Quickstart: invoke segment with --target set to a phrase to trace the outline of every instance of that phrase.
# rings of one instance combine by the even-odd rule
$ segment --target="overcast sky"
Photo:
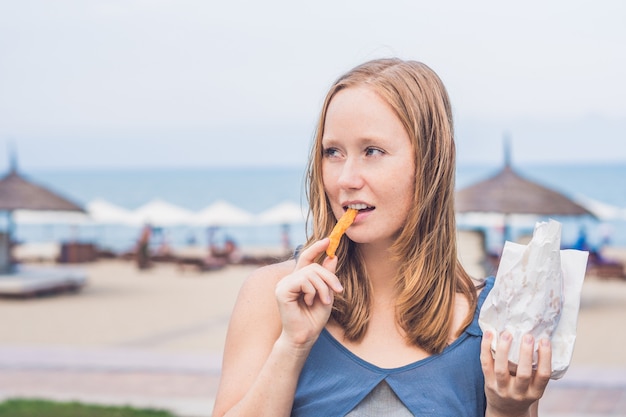
[[[337,75],[368,59],[392,56],[423,61],[437,72],[448,87],[455,113],[459,162],[497,164],[502,158],[502,137],[507,131],[512,140],[514,163],[626,161],[626,2],[621,0],[485,1],[320,0],[313,2],[282,1],[128,0],[0,0],[0,168],[7,166],[9,142],[17,148],[20,168],[25,170],[89,168],[198,167],[264,165],[300,166],[304,163],[323,96]]]

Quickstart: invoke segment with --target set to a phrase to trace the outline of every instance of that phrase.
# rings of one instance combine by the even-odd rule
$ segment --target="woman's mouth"
[[[364,212],[373,210],[376,208],[373,206],[368,206],[367,204],[361,203],[357,203],[359,204],[350,204],[346,206],[344,206],[344,210],[346,210],[349,208],[358,210],[360,212]]]

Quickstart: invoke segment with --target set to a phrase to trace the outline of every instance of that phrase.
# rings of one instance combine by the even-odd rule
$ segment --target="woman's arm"
[[[324,251],[329,242],[325,239],[303,251],[297,264],[292,261],[259,269],[252,274],[242,287],[231,317],[224,353],[221,379],[214,410],[213,416],[290,416],[299,375],[311,348],[328,319],[332,307],[333,291],[342,290],[334,273],[336,260],[325,260],[324,267],[313,262],[316,256]]]
[[[292,262],[285,263],[262,268],[256,271],[246,280],[239,293],[230,321],[224,351],[220,382],[213,414],[215,416],[222,416],[244,397],[251,388],[269,357],[280,334],[281,328],[280,319],[274,295],[274,288],[279,279],[293,270]],[[273,387],[274,383],[268,383],[267,388]],[[272,372],[269,368],[266,373]]]

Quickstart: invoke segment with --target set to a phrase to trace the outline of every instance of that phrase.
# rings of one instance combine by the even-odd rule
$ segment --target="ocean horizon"
[[[304,181],[305,167],[221,167],[214,168],[71,169],[65,170],[36,170],[20,173],[34,182],[47,187],[83,206],[96,199],[101,199],[131,210],[157,198],[196,212],[219,200],[224,200],[255,215],[285,201],[305,205]],[[577,201],[589,200],[626,211],[626,162],[622,163],[514,164],[513,168],[524,177],[560,192]],[[87,226],[69,227],[63,224],[45,225],[16,224],[15,235],[18,241],[26,242],[79,240],[94,241],[99,245],[119,252],[132,248],[137,237],[137,228],[126,226],[91,227]],[[612,245],[626,246],[626,215],[616,219],[564,219],[563,242],[575,240],[579,229],[583,226],[588,232],[590,242],[597,243],[606,238],[608,229]],[[280,226],[222,227],[218,238],[233,237],[243,245],[280,245]],[[460,189],[495,174],[502,166],[485,164],[466,164],[457,166],[456,188]],[[194,241],[202,244],[206,242],[206,229],[178,226],[166,229],[171,245],[178,246]],[[304,223],[290,227],[291,242],[302,242],[306,237]],[[518,233],[528,233],[527,229]]]

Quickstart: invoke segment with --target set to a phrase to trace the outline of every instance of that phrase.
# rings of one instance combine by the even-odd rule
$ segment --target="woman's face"
[[[338,219],[349,206],[360,210],[354,222],[347,232],[349,238],[358,243],[391,244],[404,224],[413,201],[415,189],[415,168],[414,155],[409,135],[390,106],[372,90],[365,87],[351,87],[338,92],[332,99],[327,110],[322,141],[323,154],[322,171],[324,186],[334,214]]]

